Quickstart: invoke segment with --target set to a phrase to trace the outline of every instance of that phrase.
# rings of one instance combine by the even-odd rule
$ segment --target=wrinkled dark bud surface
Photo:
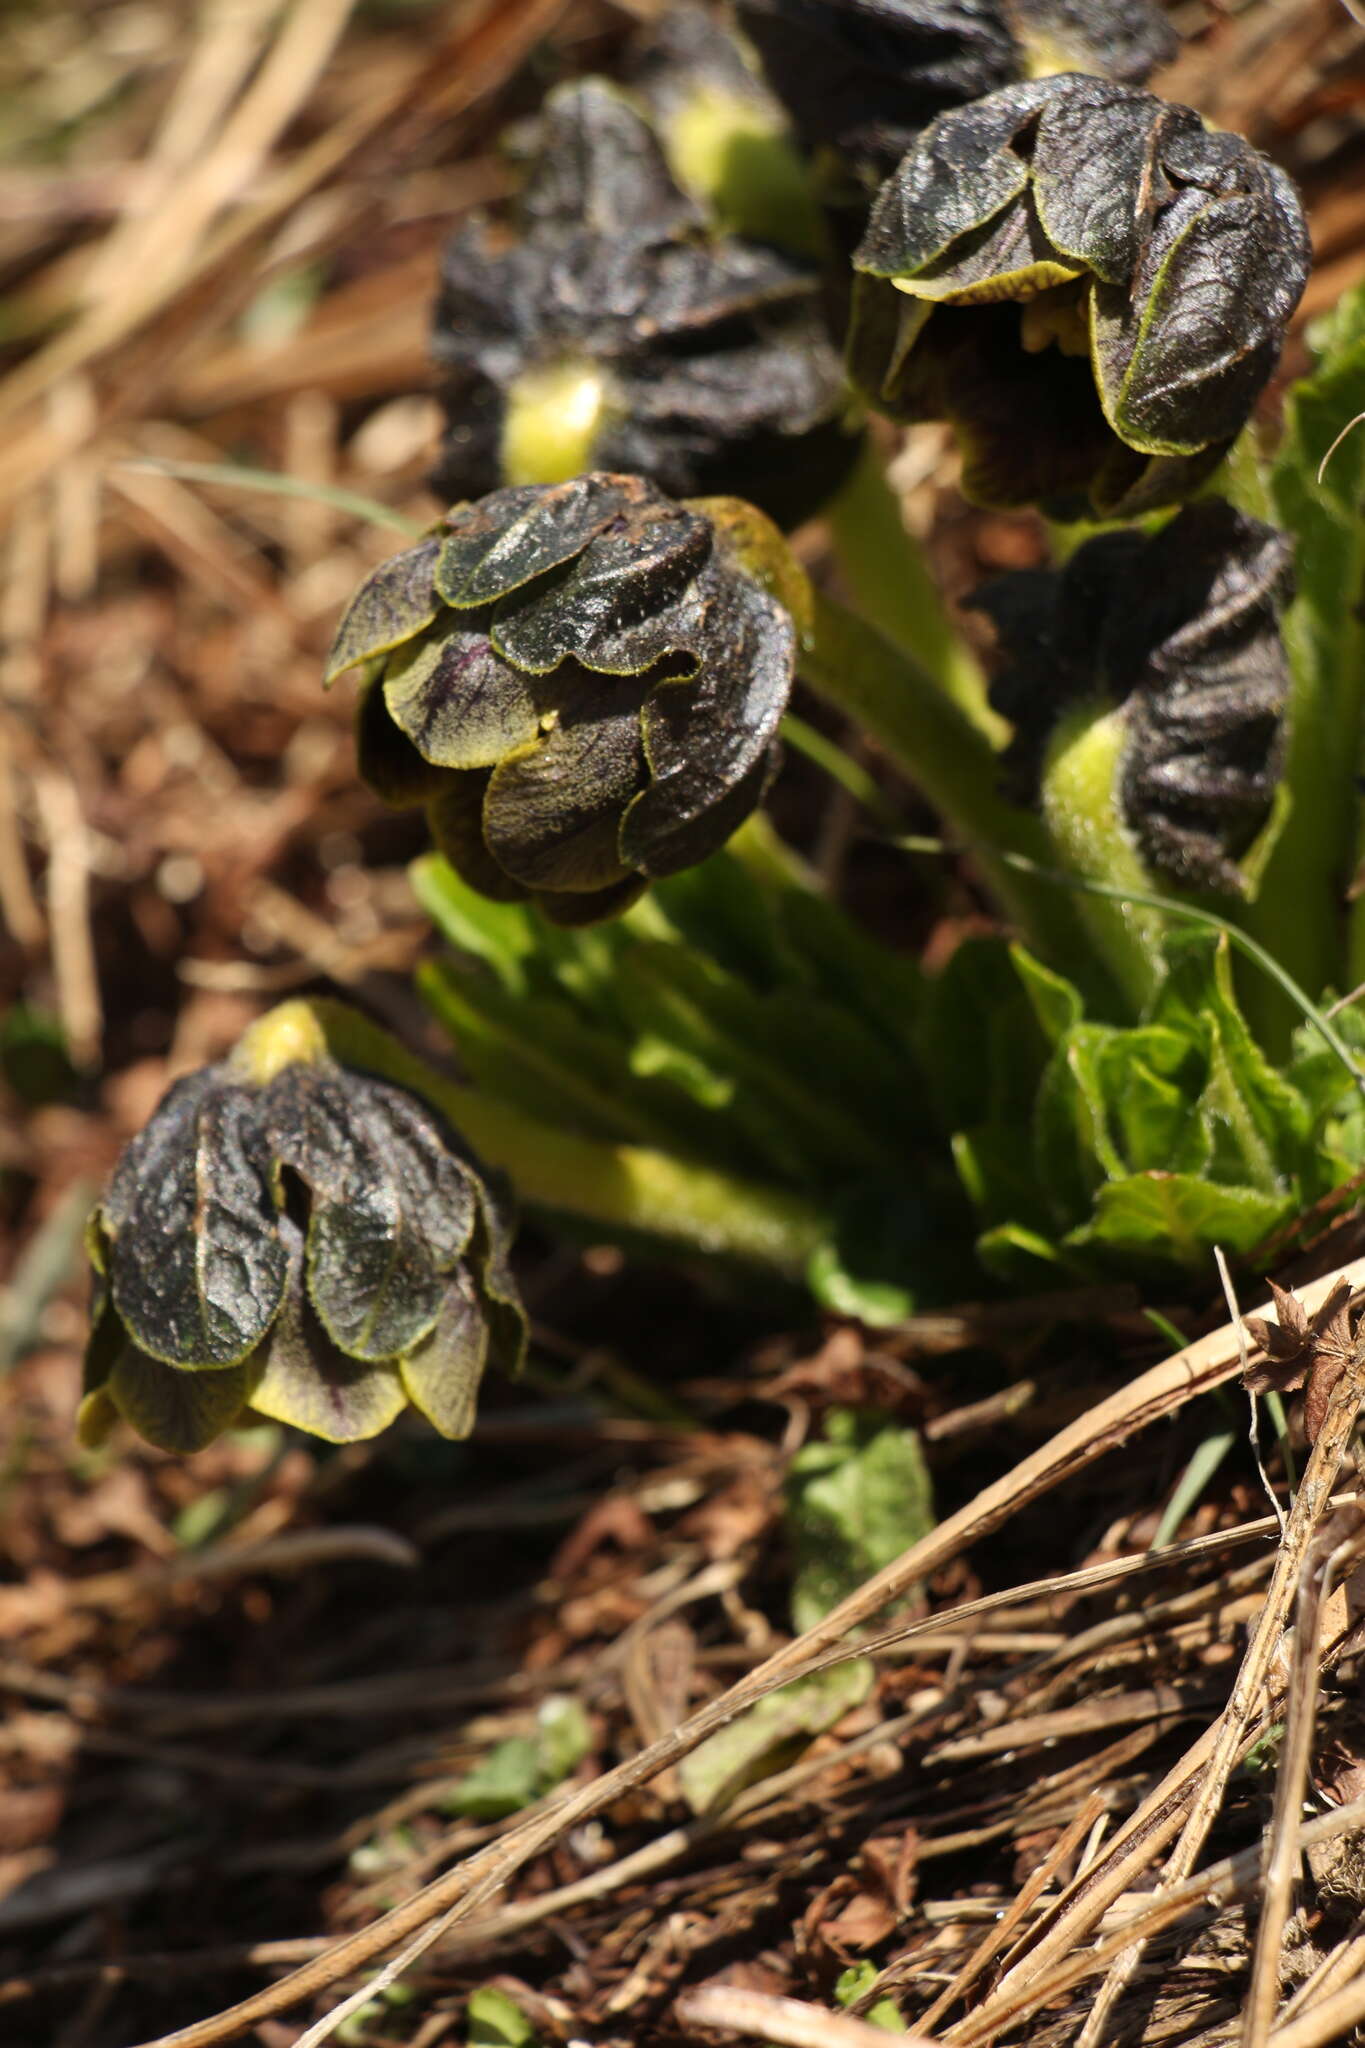
[[[502,484],[557,482],[598,467],[637,472],[678,495],[737,489],[785,526],[797,524],[827,497],[854,458],[858,441],[846,428],[844,374],[822,314],[818,278],[808,266],[768,247],[709,232],[700,210],[675,181],[653,130],[620,91],[590,78],[549,96],[540,147],[520,200],[512,236],[477,218],[444,251],[432,346],[444,383],[445,434],[433,485],[448,499],[478,496]]]
[[[1062,571],[1019,572],[987,584],[972,600],[993,619],[1005,665],[991,691],[992,704],[1015,725],[1015,739],[1005,758],[1018,796],[1036,795],[1051,734],[1061,714],[1072,705],[1094,702],[1122,705],[1126,729],[1118,792],[1124,818],[1149,865],[1182,885],[1238,895],[1245,885],[1236,863],[1268,818],[1282,762],[1289,671],[1278,620],[1291,591],[1291,546],[1284,535],[1215,499],[1186,507],[1152,538],[1131,531],[1102,535],[1080,547]]]
[[[862,171],[885,177],[936,115],[1044,72],[1093,72],[1126,84],[1142,84],[1179,46],[1161,10],[1149,0],[738,0],[738,16],[762,58],[766,74],[808,146],[826,145]]]
[[[251,1410],[340,1443],[374,1436],[411,1402],[447,1437],[468,1434],[485,1365],[516,1369],[524,1344],[524,1319],[507,1263],[509,1221],[487,1176],[431,1107],[398,1086],[336,1064],[309,1028],[306,1004],[277,1010],[249,1033],[236,1054],[175,1084],[121,1157],[89,1228],[97,1296],[87,1360],[82,1430],[96,1438],[118,1414],[158,1448],[197,1451]],[[260,1051],[298,1041],[305,1057],[260,1065]]]
[[[881,189],[855,262],[859,272],[849,350],[851,373],[872,401],[900,420],[949,419],[963,444],[965,490],[981,503],[1008,506],[1040,502],[1061,517],[1127,515],[1184,498],[1214,468],[1246,421],[1277,360],[1286,325],[1306,283],[1310,251],[1298,198],[1285,175],[1235,135],[1208,133],[1193,111],[1093,78],[1067,75],[1011,87],[936,120]]]
[[[426,804],[434,838],[470,885],[499,901],[532,899],[555,922],[581,925],[623,910],[652,879],[692,865],[718,849],[758,804],[773,765],[775,738],[792,682],[796,635],[790,616],[739,564],[718,524],[631,477],[595,473],[558,486],[509,488],[450,511],[436,531],[374,572],[342,619],[327,677],[364,665],[358,741],[361,772],[385,801]]]

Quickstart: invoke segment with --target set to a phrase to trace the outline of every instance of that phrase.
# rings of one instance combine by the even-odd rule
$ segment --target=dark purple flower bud
[[[792,682],[797,637],[790,615],[745,569],[720,521],[721,507],[679,506],[637,477],[593,473],[556,486],[508,488],[452,510],[428,536],[375,571],[361,588],[339,628],[327,675],[365,667],[358,740],[361,773],[386,802],[425,804],[438,846],[471,886],[498,900],[532,900],[557,923],[583,924],[623,910],[647,885],[714,853],[758,804],[774,764],[776,735]]]
[[[1006,507],[1039,502],[1061,517],[1127,515],[1187,497],[1227,452],[1273,371],[1288,322],[1306,283],[1310,252],[1300,204],[1290,180],[1238,136],[1206,131],[1195,112],[1121,86],[1069,74],[1006,89],[936,120],[878,193],[860,250],[849,353],[851,374],[872,403],[901,420],[949,419],[963,443],[965,491],[978,502]]]

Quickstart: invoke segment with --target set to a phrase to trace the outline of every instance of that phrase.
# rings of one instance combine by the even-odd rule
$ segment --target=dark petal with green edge
[[[469,1436],[476,1417],[479,1385],[489,1355],[490,1335],[481,1300],[470,1275],[463,1271],[454,1277],[445,1293],[437,1320],[431,1332],[400,1362],[399,1370],[407,1398],[444,1437],[457,1440]]]
[[[94,1275],[89,1332],[83,1361],[82,1394],[95,1392],[107,1382],[119,1355],[126,1343],[107,1283],[98,1272]]]
[[[447,537],[436,570],[437,588],[448,604],[462,608],[485,604],[569,561],[614,519],[628,514],[647,488],[637,479],[596,472],[555,486],[510,487],[446,514]]]
[[[1198,118],[1187,109],[1168,106],[1152,96],[1096,81],[1071,81],[1071,91],[1048,102],[1040,119],[1032,169],[1031,187],[1043,232],[1056,249],[1114,285],[1125,284],[1137,266],[1150,222],[1138,196],[1152,190],[1157,152],[1173,123],[1199,128]]]
[[[535,892],[532,899],[538,912],[551,924],[567,929],[582,928],[620,916],[645,893],[648,883],[644,877],[632,876],[615,886],[597,891],[545,893]]]
[[[635,517],[592,541],[568,574],[529,592],[504,599],[496,609],[493,640],[510,661],[536,673],[548,672],[569,654],[586,666],[610,673],[637,673],[679,645],[681,632],[695,627],[692,608],[684,604],[678,619],[672,614],[710,558],[713,540],[709,521],[657,498]]]
[[[404,1093],[381,1082],[309,1068],[287,1068],[267,1090],[264,1108],[277,1154],[311,1191],[306,1266],[309,1298],[329,1336],[349,1357],[373,1361],[392,1358],[420,1340],[436,1321],[447,1275],[470,1239],[475,1205],[464,1167],[447,1151],[435,1119]]]
[[[1029,176],[1028,160],[1014,146],[1049,97],[1046,80],[1006,87],[983,100],[948,112],[934,121],[876,195],[865,234],[853,260],[857,270],[885,277],[911,277],[950,248],[957,239],[988,220],[1025,191]]]
[[[1118,433],[1130,444],[1157,453],[1188,454],[1237,434],[1274,367],[1286,321],[1307,280],[1306,250],[1298,256],[1278,241],[1268,248],[1266,199],[1261,192],[1214,199],[1192,189],[1182,192],[1161,216],[1130,295],[1101,287],[1095,298],[1095,351],[1106,407]]]
[[[520,210],[524,219],[540,228],[584,230],[602,237],[628,237],[646,223],[663,233],[698,219],[697,209],[679,192],[655,133],[629,100],[607,81],[590,76],[555,90],[544,103],[535,164],[521,195]]]
[[[526,679],[493,651],[485,623],[472,629],[448,619],[442,627],[389,658],[382,693],[391,718],[424,759],[443,769],[467,770],[489,767],[510,750],[533,739],[539,728],[540,708]]]
[[[380,565],[361,587],[344,614],[326,664],[324,680],[328,684],[350,668],[398,646],[432,623],[440,608],[432,580],[445,535],[438,531]]]
[[[480,771],[464,774],[453,774],[441,796],[427,808],[427,822],[435,845],[470,887],[499,904],[525,902],[530,892],[503,869],[488,850],[483,837],[483,806],[491,772]]]
[[[267,1341],[250,1364],[256,1374],[250,1404],[260,1414],[334,1443],[368,1440],[389,1426],[405,1408],[406,1398],[397,1366],[390,1363],[368,1363],[344,1357],[325,1332],[302,1285],[302,1241],[298,1231],[285,1220],[291,1246],[291,1280],[285,1305]]]
[[[102,1212],[111,1235],[110,1278],[119,1317],[137,1344],[151,1355],[186,1369],[237,1365],[259,1342],[281,1304],[285,1280],[285,1255],[277,1234],[269,1156],[261,1137],[255,1097],[212,1066],[175,1084],[142,1132],[126,1147],[112,1177]]]
[[[647,849],[650,862],[646,871],[652,879],[673,875],[698,864],[721,850],[730,838],[759,807],[779,765],[780,750],[774,742],[748,772],[710,806],[672,825],[660,821],[646,849],[641,843],[641,833],[636,821],[636,809],[644,800],[643,795],[628,812],[622,828],[622,843],[643,860]]]
[[[189,1372],[152,1358],[133,1346],[124,1347],[107,1383],[107,1392],[124,1419],[147,1441],[162,1451],[183,1455],[199,1452],[234,1425],[253,1398],[253,1368],[251,1362],[214,1372]]]
[[[429,803],[443,789],[446,772],[424,759],[390,715],[379,676],[365,683],[356,711],[357,762],[362,779],[385,803],[398,809]]]
[[[648,874],[667,874],[692,863],[699,834],[705,851],[714,851],[734,827],[732,797],[742,786],[757,803],[773,742],[790,695],[796,655],[795,633],[789,614],[747,578],[719,566],[710,579],[711,627],[704,666],[694,680],[662,682],[648,698],[641,720],[649,769],[649,785],[632,805],[621,831],[623,857]],[[711,815],[719,829],[714,839],[706,824]]]
[[[1003,300],[1020,303],[1081,275],[1081,266],[1060,257],[1044,233],[1026,199],[960,238],[944,255],[925,265],[906,286],[904,296],[957,305],[988,304]]]
[[[490,1361],[500,1370],[510,1375],[521,1370],[528,1336],[527,1317],[511,1267],[510,1254],[515,1235],[515,1218],[511,1190],[500,1174],[485,1172],[478,1183],[478,1216],[469,1259],[478,1277],[491,1334]]]
[[[560,724],[532,747],[508,758],[493,773],[484,802],[484,840],[499,865],[525,886],[536,890],[599,890],[620,884],[631,872],[619,853],[618,836],[623,811],[645,782],[645,762],[641,743],[638,690],[590,678],[583,699],[593,690],[604,702],[592,709],[586,700],[570,708]],[[614,695],[626,699],[614,716],[608,709]]]

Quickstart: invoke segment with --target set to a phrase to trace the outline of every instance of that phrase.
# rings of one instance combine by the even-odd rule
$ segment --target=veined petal
[[[467,770],[490,766],[512,749],[531,740],[539,729],[541,710],[527,677],[501,658],[492,646],[487,627],[466,627],[449,618],[426,636],[390,657],[383,685],[384,703],[394,723],[425,760],[443,769]]]
[[[484,803],[484,839],[499,865],[524,886],[539,890],[600,890],[625,881],[631,873],[618,848],[618,834],[623,810],[644,783],[645,765],[640,733],[639,694],[633,691],[620,711],[590,716],[583,702],[534,745],[506,758],[492,774]],[[596,687],[604,698],[613,694],[611,685]]]
[[[516,486],[495,492],[473,504],[456,508],[446,515],[447,534],[436,568],[436,587],[452,607],[465,608],[486,604],[570,561],[613,520],[626,514],[643,492],[639,480],[593,472],[556,486]]]
[[[324,672],[325,687],[347,670],[402,645],[432,624],[441,606],[434,585],[434,571],[445,538],[439,530],[382,563],[363,583],[342,617]]]

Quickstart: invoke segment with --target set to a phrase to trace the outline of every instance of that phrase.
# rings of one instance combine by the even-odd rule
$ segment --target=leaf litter
[[[1159,1551],[1158,1514],[1241,1368],[1230,1324],[1170,1360],[1123,1290],[930,1317],[872,1335],[841,1319],[774,1338],[781,1314],[733,1316],[679,1279],[531,1246],[545,1384],[490,1406],[469,1451],[394,1441],[325,1458],[270,1428],[240,1432],[192,1462],[79,1452],[70,1435],[83,1307],[68,1275],[69,1191],[99,1181],[172,1072],[219,1055],[263,1003],[326,977],[407,1020],[405,976],[424,939],[402,871],[417,842],[355,787],[345,709],[316,683],[337,604],[389,543],[342,504],[242,494],[134,464],[248,461],[428,517],[422,481],[433,440],[424,311],[451,216],[505,188],[493,135],[526,104],[525,62],[573,71],[608,54],[628,22],[607,4],[426,7],[415,17],[310,0],[295,8],[30,10],[5,53],[0,105],[31,132],[4,184],[5,655],[0,794],[0,972],[56,1020],[78,1071],[4,1131],[3,1251],[40,1248],[0,1397],[8,1568],[0,1588],[0,2003],[7,2042],[110,2048],[153,2039],[382,2043],[878,2039],[891,2027],[953,2043],[1091,2038],[1319,2044],[1362,2018],[1361,1727],[1352,1694],[1359,1532],[1351,1472],[1336,1473],[1355,1381],[1336,1378],[1283,1545],[1248,1460],[1233,1450]],[[1341,10],[1250,6],[1186,48],[1179,92],[1294,162],[1314,212],[1319,261],[1305,311],[1318,314],[1365,268],[1365,213],[1336,111],[1359,83]],[[833,1612],[789,1611],[802,1530],[791,1473],[834,1468],[843,1412],[872,1409],[925,1442],[941,1520],[857,1531],[829,1490],[816,1539],[849,1536]],[[858,1682],[688,1800],[688,1765],[794,1685]],[[916,484],[959,588],[1015,544],[932,475]],[[1348,1215],[1284,1282],[1314,1322],[1340,1281],[1360,1300],[1359,1229]]]

